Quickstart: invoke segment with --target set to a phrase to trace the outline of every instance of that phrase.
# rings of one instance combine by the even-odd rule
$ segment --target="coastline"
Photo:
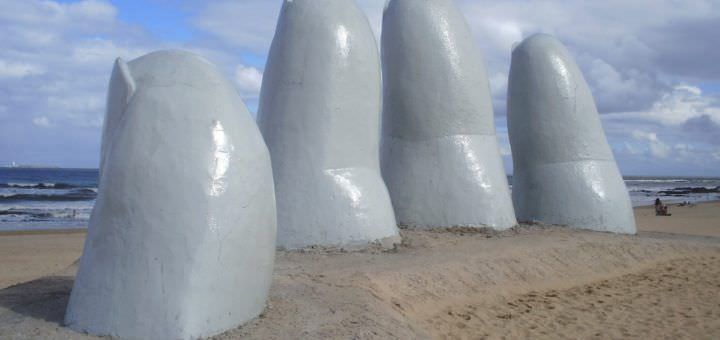
[[[98,191],[99,169],[40,168],[0,168],[0,231],[16,231],[58,229],[79,229],[88,224]],[[695,203],[720,199],[720,177],[666,176],[623,176],[633,207],[649,205],[658,197],[667,204],[679,203],[685,201]],[[512,183],[512,176],[508,174],[508,183]]]
[[[26,230],[16,230],[0,231],[0,237],[5,236],[11,236],[34,235],[52,235],[75,234],[87,234],[87,227],[82,228],[68,229],[48,229]]]
[[[87,227],[67,228],[61,228],[55,229],[51,228],[45,229],[15,230],[0,230],[0,237],[4,236],[19,235],[41,235],[64,234],[82,234],[87,233]],[[720,204],[720,200],[710,200],[694,203],[690,206],[680,206],[679,203],[668,203],[667,205],[673,210],[677,208],[700,207],[709,205]],[[654,215],[654,207],[651,203],[647,205],[640,205],[632,207],[639,226],[642,221],[637,220],[638,213],[640,212],[644,215],[649,215],[645,211],[649,209]]]
[[[720,203],[720,199],[713,199],[715,200],[710,200],[698,202],[692,202],[692,205],[697,205],[695,206],[709,204]],[[633,207],[634,210],[637,210],[639,208],[654,208],[654,204],[648,204],[644,205],[638,205]],[[663,203],[671,207],[679,206],[680,203],[670,202],[672,203],[667,203],[663,202]]]

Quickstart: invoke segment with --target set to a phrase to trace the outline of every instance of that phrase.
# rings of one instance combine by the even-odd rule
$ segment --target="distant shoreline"
[[[0,237],[7,236],[15,236],[38,235],[55,235],[76,234],[87,233],[87,226],[82,228],[72,229],[48,229],[26,230],[18,230],[4,231],[0,231]]]
[[[38,169],[45,170],[91,170],[96,171],[100,169],[96,168],[68,168],[56,166],[41,165],[37,166],[13,166],[3,165],[5,166],[0,166],[0,169],[7,169],[30,170]]]
[[[679,178],[688,179],[720,179],[720,174],[711,176],[701,175],[635,175],[637,174],[629,175],[622,174],[623,180],[639,180],[647,178],[664,179],[675,179]],[[0,165],[0,169],[23,169],[27,170],[38,169],[46,169],[69,170],[87,170],[98,171],[100,168],[90,167],[66,167],[47,165],[21,165],[14,166],[8,165]],[[514,174],[510,173],[505,175],[511,178]]]
[[[699,202],[695,203],[696,202],[691,202],[692,205],[695,206],[713,204],[720,202],[720,199],[716,200],[711,200]],[[645,208],[652,207],[655,205],[653,204],[649,204],[645,205],[642,205],[634,206],[633,209]],[[682,203],[672,202],[667,204],[667,205],[671,207],[673,206],[677,206]]]
[[[95,168],[39,168],[1,167],[0,172],[0,231],[57,230],[82,228],[88,224],[99,189],[99,170]],[[700,202],[720,200],[720,178],[708,177],[675,177],[625,176],[624,180],[633,207],[652,206],[656,198],[660,198],[664,204],[671,205],[687,201],[696,204]],[[512,191],[513,178],[508,175],[507,181]]]

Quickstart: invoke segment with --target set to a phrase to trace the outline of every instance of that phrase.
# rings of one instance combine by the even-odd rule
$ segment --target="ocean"
[[[0,168],[0,231],[63,229],[79,229],[86,228],[97,194],[98,180],[98,169],[51,169],[29,168]],[[630,176],[624,179],[634,206],[651,205],[657,196],[667,203],[694,202],[720,200],[720,178],[674,177],[652,177]]]
[[[19,230],[66,229],[86,228],[97,193],[98,181],[98,169],[52,169],[30,168],[0,168],[0,231]]]
[[[707,201],[720,200],[720,178],[700,177],[655,177],[627,176],[623,178],[630,195],[633,206],[642,206],[653,205],[656,198],[660,198],[665,203],[682,203],[684,202],[695,203]]]

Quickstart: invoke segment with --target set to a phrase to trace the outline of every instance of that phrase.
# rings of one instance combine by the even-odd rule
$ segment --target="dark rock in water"
[[[688,194],[707,193],[720,193],[720,186],[714,188],[700,187],[680,187],[669,190],[663,191],[659,191],[658,194],[672,196],[679,196]]]

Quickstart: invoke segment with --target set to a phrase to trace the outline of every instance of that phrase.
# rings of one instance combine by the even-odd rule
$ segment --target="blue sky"
[[[555,2],[528,0],[491,1],[475,0],[456,0],[484,52],[492,90],[498,134],[508,172],[511,166],[505,115],[505,101],[511,46],[531,34],[541,32],[557,35],[575,56],[595,96],[607,135],[622,172],[627,175],[677,175],[720,176],[720,62],[720,4],[716,1],[689,1],[656,0],[585,2]],[[157,49],[178,48],[201,54],[218,65],[235,84],[251,111],[256,110],[263,69],[281,1],[267,0],[207,1],[192,0],[103,1],[0,0],[0,105],[0,163],[44,164],[71,167],[96,167],[107,83],[114,59],[120,57],[130,60]],[[385,0],[357,0],[378,36],[381,32],[382,10]]]

